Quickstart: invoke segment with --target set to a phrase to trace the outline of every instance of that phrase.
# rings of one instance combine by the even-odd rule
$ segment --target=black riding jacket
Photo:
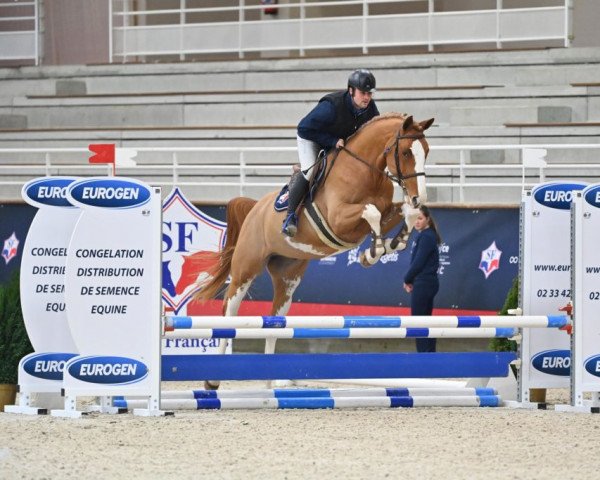
[[[379,114],[375,101],[371,101],[366,109],[356,109],[353,104],[350,95],[347,91],[338,91],[324,96],[310,113],[301,120],[298,126],[298,136],[315,142],[325,149],[333,148],[340,138],[345,139],[352,135],[359,127]]]

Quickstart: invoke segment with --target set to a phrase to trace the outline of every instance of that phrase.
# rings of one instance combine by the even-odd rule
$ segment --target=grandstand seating
[[[318,58],[163,64],[141,64],[10,68],[0,69],[0,148],[29,147],[84,147],[93,142],[112,142],[129,147],[229,146],[294,146],[295,125],[325,92],[344,87],[348,72],[357,67],[371,68],[376,74],[379,88],[376,97],[381,112],[394,111],[412,113],[418,120],[435,116],[436,122],[427,134],[432,145],[491,144],[597,143],[600,138],[600,83],[600,52],[592,48],[423,54],[419,55]],[[549,151],[548,161],[583,163],[596,161],[594,151],[561,152],[555,155]],[[503,152],[483,150],[471,154],[470,163],[503,163],[519,161]],[[290,154],[276,153],[249,160],[269,164],[290,164]],[[211,163],[222,160],[220,156],[184,157],[180,161]],[[438,164],[457,160],[455,155],[434,153],[429,161]],[[144,156],[149,166],[164,162],[164,153]],[[13,154],[10,162],[30,163],[31,154]],[[487,171],[491,179],[498,173]],[[283,174],[273,174],[274,178],[284,178]],[[0,163],[8,157],[0,154]]]

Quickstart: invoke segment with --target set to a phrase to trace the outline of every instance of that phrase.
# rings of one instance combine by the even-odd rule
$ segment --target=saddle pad
[[[286,184],[282,189],[275,199],[274,206],[274,210],[278,212],[286,211],[288,207],[288,203],[289,195],[288,185]]]

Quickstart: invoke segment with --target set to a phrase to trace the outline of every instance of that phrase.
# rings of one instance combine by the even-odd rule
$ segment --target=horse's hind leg
[[[232,262],[231,277],[231,281],[224,297],[223,310],[224,316],[236,316],[242,301],[254,279],[259,275],[263,268],[263,262],[259,259],[252,259],[247,256],[244,259],[238,258],[235,253]],[[205,389],[218,389],[220,384],[218,380],[206,380],[204,383]],[[225,354],[228,342],[222,339],[219,345],[218,354]]]
[[[289,310],[292,302],[292,297],[294,292],[298,286],[307,267],[309,262],[306,260],[300,260],[281,257],[272,257],[268,263],[267,267],[273,283],[274,293],[271,315],[285,316]],[[271,354],[275,352],[276,342],[276,338],[267,338],[265,341],[265,354]],[[271,388],[270,380],[267,384],[267,388]]]
[[[299,284],[308,265],[308,260],[289,259],[285,257],[275,256],[270,259],[267,265],[267,269],[271,277],[273,285],[274,292],[271,315],[282,316],[286,315],[291,305],[293,294]],[[265,353],[274,353],[276,341],[276,339],[267,339],[265,346]]]

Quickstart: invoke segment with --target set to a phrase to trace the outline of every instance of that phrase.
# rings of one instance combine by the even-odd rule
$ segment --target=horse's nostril
[[[415,208],[419,207],[420,203],[419,197],[417,196],[413,197],[412,198],[412,204],[414,208]]]

